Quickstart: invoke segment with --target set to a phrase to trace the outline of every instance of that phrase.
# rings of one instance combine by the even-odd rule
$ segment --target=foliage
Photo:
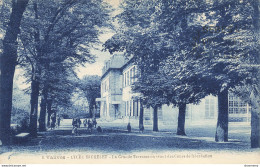
[[[89,49],[94,43],[98,43],[98,35],[99,31],[98,27],[108,26],[108,18],[109,6],[100,0],[98,1],[72,1],[74,0],[54,1],[51,0],[45,1],[38,0],[40,1],[32,1],[29,5],[24,17],[22,27],[22,31],[20,37],[20,51],[21,55],[19,63],[26,69],[29,81],[33,78],[37,77],[43,90],[43,85],[47,85],[48,89],[55,86],[57,82],[63,83],[62,82],[65,72],[73,73],[73,68],[79,64],[84,65],[86,62],[93,63],[95,57],[89,53]],[[61,76],[61,78],[57,78],[57,76]],[[55,82],[54,80],[61,80]]]
[[[100,97],[101,96],[100,92],[101,86],[101,78],[99,76],[95,75],[91,76],[91,75],[89,76],[84,76],[80,82],[78,86],[78,87],[81,91],[84,97],[87,99],[90,113],[92,113],[93,109],[93,107],[97,108],[96,103],[96,98]]]
[[[22,29],[19,40],[19,48],[20,58],[18,63],[25,69],[28,80],[32,84],[31,89],[31,109],[32,107],[31,114],[35,113],[37,109],[38,96],[41,94],[41,108],[39,122],[40,130],[45,131],[45,119],[46,109],[54,111],[58,108],[65,108],[71,105],[70,98],[70,94],[73,92],[75,83],[75,77],[74,68],[85,63],[93,63],[95,60],[95,56],[90,53],[90,48],[95,44],[99,43],[98,37],[100,30],[99,28],[109,26],[109,18],[110,6],[101,0],[96,1],[92,0],[88,1],[78,0],[63,0],[59,1],[47,0],[34,0],[29,2],[22,24]],[[35,133],[36,122],[32,121],[32,125]],[[31,120],[36,120],[34,114]]]
[[[160,0],[148,1],[132,1],[124,0],[122,6],[123,12],[118,16],[121,26],[117,33],[109,40],[106,42],[105,46],[110,52],[119,51],[124,51],[129,55],[133,55],[136,62],[141,69],[141,77],[146,78],[138,82],[144,81],[144,88],[148,89],[146,82],[159,85],[150,88],[151,95],[154,90],[164,92],[162,89],[165,85],[166,91],[176,97],[174,101],[196,102],[208,94],[218,95],[219,91],[254,81],[251,76],[253,72],[252,68],[244,65],[247,61],[256,59],[259,48],[254,37],[253,20],[255,11],[253,1],[238,1],[234,0],[226,2],[213,1],[209,2],[184,0],[185,1],[164,1]],[[168,78],[164,82],[155,80],[162,80],[163,76],[157,72],[161,67]],[[152,72],[150,79],[146,79],[150,76]]]
[[[22,109],[14,108],[12,108],[11,119],[11,123],[13,124],[17,124],[19,128],[16,130],[21,131],[26,131],[28,130],[29,116],[29,112]]]

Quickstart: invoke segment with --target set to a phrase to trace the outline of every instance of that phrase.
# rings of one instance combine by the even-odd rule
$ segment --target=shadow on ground
[[[79,131],[80,135],[76,136],[72,135],[70,129],[58,129],[40,133],[38,137],[30,140],[28,142],[17,145],[12,146],[11,149],[18,151],[65,151],[83,151],[90,150],[106,152],[127,152],[136,151],[155,150],[159,151],[186,150],[208,150],[214,151],[221,150],[238,151],[250,149],[250,143],[242,141],[236,140],[226,143],[216,143],[213,138],[210,140],[203,138],[195,138],[188,136],[178,136],[174,134],[176,133],[163,131],[164,132],[157,132],[147,131],[144,133],[138,132],[134,132],[128,133],[127,131],[118,129],[104,129],[102,133],[99,133],[95,130],[91,133],[82,127]],[[8,150],[10,151],[10,146]]]

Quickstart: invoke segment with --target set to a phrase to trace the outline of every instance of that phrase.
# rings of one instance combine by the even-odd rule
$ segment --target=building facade
[[[122,97],[122,74],[121,70],[122,66],[126,63],[126,59],[121,55],[114,55],[110,60],[105,63],[105,65],[102,70],[101,85],[101,98],[97,98],[95,102],[99,102],[100,112],[100,116],[101,118],[116,119],[121,117],[121,113],[120,111],[125,107],[121,105]]]
[[[108,120],[114,120],[118,119],[127,120],[131,120],[138,119],[140,114],[140,102],[139,98],[141,94],[132,91],[132,87],[137,78],[138,73],[138,69],[136,65],[134,65],[132,61],[127,59],[121,54],[117,54],[112,56],[112,57],[109,61],[105,62],[102,72],[101,83],[101,98],[97,98],[96,100],[99,104],[100,108],[100,118]],[[196,105],[192,104],[187,105],[186,110],[186,120],[188,123],[195,122],[207,121],[212,122],[216,122],[217,118],[217,114],[218,104],[217,97],[210,95],[202,99],[200,103]],[[250,114],[250,106],[231,94],[229,96],[229,121],[248,121]],[[172,105],[162,105],[158,110],[159,123],[167,124],[170,123],[177,122],[178,118],[178,108]],[[144,124],[151,124],[153,119],[153,112],[152,108],[144,108]]]
[[[243,101],[238,97],[231,93],[229,93],[228,101],[229,119],[230,122],[250,122],[251,120],[251,106]]]

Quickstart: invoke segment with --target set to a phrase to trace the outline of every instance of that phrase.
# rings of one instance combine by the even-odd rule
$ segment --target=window
[[[132,85],[133,81],[133,69],[130,69],[130,85]]]
[[[132,101],[129,101],[130,106],[129,107],[130,116],[132,116]]]
[[[125,88],[126,84],[126,76],[124,72],[124,78],[123,85]]]
[[[234,107],[238,107],[238,101],[234,101]]]
[[[240,99],[236,96],[233,96],[234,101],[235,100],[239,100]]]
[[[252,112],[252,108],[250,106],[249,110],[250,114]]]
[[[129,115],[127,114],[127,110],[128,106],[126,101],[125,104],[125,116]]]
[[[214,104],[211,104],[210,107],[210,111],[214,111],[215,107],[214,109]]]
[[[215,103],[214,99],[206,99],[205,102],[205,117],[206,119],[210,119],[214,118],[215,108]]]
[[[134,65],[133,70],[133,82],[137,81],[135,80],[136,76],[136,70],[135,69],[136,67]]]
[[[234,108],[234,113],[237,114],[239,113],[238,108]]]
[[[240,114],[246,114],[247,112],[246,113],[246,108],[240,108],[239,111]]]
[[[214,99],[210,99],[210,105],[214,105]]]
[[[126,110],[127,108],[126,113],[127,111],[127,116],[129,116],[129,101],[127,101]]]
[[[190,118],[190,114],[191,116],[190,111],[190,106],[188,105],[186,105],[186,112],[185,116],[186,118]],[[161,106],[160,107],[161,109]],[[159,111],[159,108],[158,109]]]
[[[229,107],[233,107],[233,101],[229,101]]]
[[[233,100],[233,98],[234,100],[233,95],[229,95],[229,100]]]
[[[246,105],[246,103],[242,101],[240,101],[239,106],[240,107],[245,107]]]
[[[207,110],[209,110],[209,105],[206,105],[205,108]]]
[[[139,103],[140,102],[136,101],[136,113],[138,117],[139,115]]]
[[[229,108],[229,114],[233,114],[233,108]]]
[[[213,106],[213,109],[210,110],[210,118],[214,118],[214,113],[215,111]]]
[[[127,73],[127,82],[126,86],[129,86],[130,82],[129,70]]]

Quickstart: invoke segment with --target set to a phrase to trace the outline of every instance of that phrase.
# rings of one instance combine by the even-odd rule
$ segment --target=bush
[[[11,124],[17,124],[17,127],[15,128],[11,128],[14,130],[12,130],[13,132],[11,133],[17,133],[15,134],[22,132],[27,132],[29,127],[29,112],[26,111],[21,109],[14,108],[12,109],[11,120]]]

